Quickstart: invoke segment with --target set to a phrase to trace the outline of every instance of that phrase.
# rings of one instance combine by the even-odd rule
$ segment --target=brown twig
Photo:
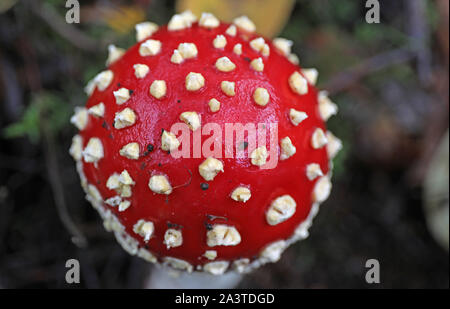
[[[437,30],[438,48],[436,51],[436,58],[441,60],[442,65],[435,67],[433,72],[432,90],[436,98],[435,104],[431,105],[431,111],[426,122],[426,126],[422,140],[422,152],[420,157],[410,169],[408,172],[408,180],[414,185],[418,185],[423,183],[427,172],[436,150],[439,146],[443,137],[447,131],[449,126],[449,71],[448,67],[449,57],[449,4],[448,0],[436,0],[439,16],[439,26]]]
[[[2,55],[0,50],[0,88],[4,94],[4,111],[8,119],[14,121],[18,120],[23,107],[23,99],[22,90],[19,83],[16,72],[11,62],[7,58]]]
[[[412,53],[410,48],[406,47],[407,48],[401,48],[382,53],[361,62],[357,65],[337,74],[328,81],[324,88],[332,95],[346,90],[358,82],[363,78],[373,73],[396,64],[403,63],[409,61],[415,57],[414,53]]]
[[[45,116],[41,116],[41,130],[45,145],[44,150],[47,170],[49,177],[50,184],[53,194],[53,196],[57,210],[58,215],[64,226],[72,236],[72,242],[80,248],[86,247],[88,243],[85,237],[72,220],[68,213],[67,208],[66,200],[64,196],[64,191],[62,182],[59,171],[58,161],[56,155],[57,152],[52,133],[48,127]]]
[[[422,0],[409,0],[405,2],[408,14],[408,24],[407,31],[410,38],[410,43],[416,55],[417,63],[417,71],[419,79],[423,85],[428,86],[432,83],[431,54],[428,43],[429,37],[429,29],[425,11],[426,9],[426,2]]]
[[[57,33],[64,38],[73,45],[78,48],[87,51],[92,52],[96,52],[99,50],[100,44],[95,40],[89,37],[70,24],[66,23],[62,17],[50,6],[43,5],[40,1],[33,0],[28,2],[32,12],[39,17],[45,22]]]
[[[87,240],[73,222],[68,213],[66,201],[64,195],[64,190],[61,179],[56,155],[57,151],[53,136],[45,117],[45,110],[42,110],[40,117],[40,129],[44,142],[44,155],[50,184],[58,215],[67,231],[72,235],[72,240],[77,246],[82,247],[87,246]],[[21,49],[25,63],[29,88],[36,93],[42,91],[42,86],[39,65],[36,55],[33,48],[28,39],[25,37],[18,41],[26,47]]]

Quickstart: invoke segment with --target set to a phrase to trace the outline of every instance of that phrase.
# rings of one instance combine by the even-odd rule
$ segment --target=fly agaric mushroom
[[[298,58],[290,52],[292,42],[279,38],[271,41],[258,35],[252,22],[247,17],[239,17],[231,24],[222,23],[211,14],[205,13],[198,19],[190,12],[174,15],[167,26],[158,27],[149,21],[136,26],[138,43],[126,51],[113,47],[109,47],[108,68],[96,76],[85,88],[89,98],[85,108],[77,108],[72,121],[80,132],[74,137],[70,152],[75,160],[87,198],[103,218],[105,228],[113,233],[125,250],[150,262],[165,264],[177,269],[222,274],[229,270],[245,273],[267,262],[275,262],[289,245],[308,236],[308,230],[320,204],[326,200],[330,192],[331,160],[342,146],[340,141],[326,130],[325,121],[338,110],[325,93],[314,88],[318,72],[314,69],[302,69],[296,63]],[[185,123],[193,135],[206,124],[215,123],[224,131],[226,123],[257,123],[266,126],[275,123],[278,127],[278,142],[270,147],[254,145],[248,140],[235,141],[245,153],[245,158],[225,156],[225,149],[216,157],[206,155],[176,158],[170,154],[183,146],[175,132],[170,129],[176,123]],[[273,168],[264,168],[270,158],[278,162]]]

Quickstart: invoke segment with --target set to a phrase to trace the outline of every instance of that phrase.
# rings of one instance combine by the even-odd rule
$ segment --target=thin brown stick
[[[59,168],[56,153],[56,148],[52,134],[47,125],[45,118],[41,115],[41,130],[45,145],[44,149],[47,171],[58,215],[65,228],[72,236],[72,242],[80,248],[86,247],[88,243],[85,237],[72,220],[68,213],[66,201],[64,195],[64,191],[61,178],[59,172]]]
[[[432,82],[431,53],[428,42],[430,34],[426,14],[426,2],[422,0],[409,0],[405,2],[408,14],[408,24],[407,31],[410,37],[411,46],[413,47],[417,57],[417,70],[418,76],[423,85],[429,86]]]
[[[415,54],[410,50],[412,49],[405,47],[407,48],[401,48],[385,52],[368,59],[361,62],[357,65],[337,74],[328,81],[328,83],[323,87],[332,95],[346,90],[358,82],[363,78],[373,73],[396,64],[403,63],[409,61],[415,57]]]
[[[33,0],[28,2],[32,12],[39,17],[44,21],[57,33],[73,45],[78,48],[86,51],[95,52],[99,50],[100,44],[95,40],[89,37],[72,25],[65,22],[65,20],[50,6],[42,5],[40,1]]]

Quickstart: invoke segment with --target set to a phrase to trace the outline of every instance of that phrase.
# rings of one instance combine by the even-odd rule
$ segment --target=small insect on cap
[[[325,121],[338,110],[324,91],[320,92],[314,87],[318,76],[316,69],[302,69],[296,64],[297,58],[291,52],[292,41],[279,38],[271,41],[257,34],[253,23],[246,17],[237,17],[233,24],[222,23],[213,14],[205,13],[198,18],[188,11],[172,17],[167,26],[159,27],[149,21],[136,26],[138,43],[126,50],[110,46],[107,68],[92,79],[85,88],[89,98],[85,108],[77,108],[71,122],[80,130],[74,138],[70,151],[75,160],[87,198],[102,217],[106,229],[112,232],[125,250],[150,262],[165,264],[180,270],[203,271],[217,275],[228,271],[247,272],[265,263],[277,261],[284,250],[294,241],[307,237],[309,228],[320,204],[326,200],[331,190],[330,174],[331,160],[342,146],[339,140],[326,130]],[[259,128],[276,128],[274,143],[268,130],[257,143],[246,134],[237,135],[231,146],[236,146],[234,155],[229,155],[223,141],[217,145],[219,153],[204,151],[194,143],[186,143],[173,125],[185,124],[188,136],[196,134],[205,140],[212,135],[206,129],[211,123],[223,133],[229,123],[243,127],[235,132],[243,133],[245,125],[253,124]],[[187,149],[188,156],[175,157],[181,149]]]

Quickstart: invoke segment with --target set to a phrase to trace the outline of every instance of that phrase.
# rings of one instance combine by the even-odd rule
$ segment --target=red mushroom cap
[[[217,275],[229,270],[246,272],[264,263],[277,261],[285,248],[294,241],[307,237],[308,229],[320,203],[328,197],[330,190],[330,160],[341,147],[340,141],[327,131],[324,122],[338,110],[324,92],[319,92],[314,86],[318,71],[311,69],[300,69],[290,51],[291,42],[281,38],[270,41],[254,33],[254,24],[245,17],[237,18],[233,25],[219,22],[212,14],[203,14],[199,21],[189,12],[174,16],[167,26],[159,27],[149,22],[136,25],[138,43],[125,51],[110,45],[107,70],[100,73],[85,87],[89,97],[85,108],[78,108],[72,120],[80,131],[74,138],[70,152],[75,159],[87,197],[103,218],[106,230],[113,231],[119,243],[131,254],[137,255],[151,262],[164,263],[178,269],[206,271]],[[230,147],[225,136],[230,123],[236,126],[238,132]],[[174,124],[187,124],[188,139],[174,129]],[[259,139],[243,130],[259,126],[263,133]],[[214,156],[205,152],[215,141],[221,141]],[[188,157],[176,157],[182,148],[187,150]],[[207,127],[221,130],[214,137]]]

